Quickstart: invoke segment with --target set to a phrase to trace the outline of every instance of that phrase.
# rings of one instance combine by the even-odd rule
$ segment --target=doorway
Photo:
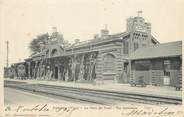
[[[166,85],[170,85],[170,80],[171,82],[170,78],[170,74],[171,64],[171,60],[164,60],[164,71],[163,84]]]
[[[58,67],[55,67],[55,74],[54,75],[56,80],[58,80]]]
[[[170,72],[166,71],[164,71],[163,84],[166,85],[170,85]]]

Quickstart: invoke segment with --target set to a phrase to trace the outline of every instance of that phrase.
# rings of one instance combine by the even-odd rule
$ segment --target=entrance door
[[[55,67],[55,74],[54,75],[56,80],[58,80],[58,67]]]
[[[164,71],[164,76],[163,81],[164,85],[170,85],[170,72]]]
[[[171,65],[171,61],[169,60],[164,60],[164,71],[163,84],[166,85],[170,85],[170,73]]]

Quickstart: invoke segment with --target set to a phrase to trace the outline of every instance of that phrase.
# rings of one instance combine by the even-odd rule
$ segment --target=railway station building
[[[181,45],[181,41],[177,42],[173,42],[164,44],[160,44],[158,40],[153,37],[151,33],[151,24],[145,21],[146,20],[142,17],[142,13],[143,12],[139,11],[137,16],[128,18],[126,22],[127,26],[126,31],[114,34],[110,34],[107,28],[101,30],[99,35],[95,35],[92,39],[85,41],[81,41],[78,39],[76,39],[74,44],[65,44],[62,34],[58,33],[57,28],[53,26],[53,33],[49,38],[46,44],[40,43],[41,51],[32,55],[26,59],[24,65],[26,66],[25,70],[27,79],[55,80],[65,81],[70,82],[70,81],[79,82],[91,82],[102,81],[105,83],[130,83],[131,80],[134,80],[142,75],[148,84],[165,84],[162,82],[169,82],[164,76],[172,77],[170,82],[174,82],[179,78],[174,76],[180,76],[181,72],[181,65],[182,61],[181,52],[182,47]],[[13,64],[14,68],[18,64]]]

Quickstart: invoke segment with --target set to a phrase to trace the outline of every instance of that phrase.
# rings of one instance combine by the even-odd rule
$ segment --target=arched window
[[[49,50],[46,50],[46,56],[49,56]]]
[[[51,56],[55,56],[58,55],[58,51],[55,49],[53,49],[51,53]]]
[[[124,54],[128,54],[129,46],[129,45],[128,41],[124,41],[123,44],[123,52]]]
[[[115,71],[115,56],[111,54],[108,54],[104,56],[103,61],[103,72],[112,73],[116,72]]]

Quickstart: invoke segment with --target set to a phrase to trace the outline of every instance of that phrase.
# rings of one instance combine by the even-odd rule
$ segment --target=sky
[[[149,21],[152,25],[152,34],[158,41],[162,43],[166,42],[182,40],[184,37],[184,14],[181,12],[184,11],[184,0],[0,0],[0,49],[1,57],[0,61],[2,66],[6,65],[6,40],[10,41],[9,42],[9,62],[13,63],[21,61],[28,57],[31,53],[28,47],[31,40],[40,34],[48,32],[50,33],[53,26],[56,26],[59,32],[63,34],[65,40],[72,42],[76,39],[85,40],[92,39],[94,35],[100,32],[100,30],[104,28],[106,23],[108,26],[108,28],[111,34],[115,33],[124,32],[126,29],[126,18],[133,16],[137,16],[137,11],[142,10],[143,12],[143,16],[148,23]]]

